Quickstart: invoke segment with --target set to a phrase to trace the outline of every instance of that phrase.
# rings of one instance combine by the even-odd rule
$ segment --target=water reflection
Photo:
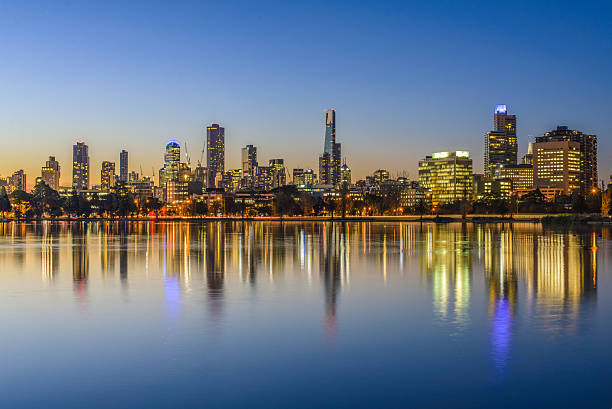
[[[345,294],[350,294],[350,282],[356,279],[388,286],[422,285],[430,295],[435,324],[454,338],[474,330],[474,297],[484,298],[487,303],[488,334],[490,361],[500,375],[512,357],[514,331],[521,318],[545,336],[553,338],[583,330],[582,317],[593,313],[597,301],[598,253],[611,234],[608,229],[579,233],[548,230],[533,224],[493,225],[446,225],[403,223],[286,223],[214,222],[200,224],[178,223],[66,223],[0,223],[0,265],[3,271],[23,271],[34,255],[38,264],[33,267],[46,283],[55,281],[67,267],[62,265],[71,259],[73,290],[79,306],[86,306],[88,289],[94,280],[118,280],[129,296],[128,284],[133,280],[162,280],[165,307],[168,317],[175,319],[182,315],[183,298],[200,290],[205,296],[206,310],[214,326],[223,324],[227,302],[237,290],[257,298],[258,287],[298,279],[305,288],[321,289],[322,329],[331,338],[337,337],[343,315],[340,308]]]

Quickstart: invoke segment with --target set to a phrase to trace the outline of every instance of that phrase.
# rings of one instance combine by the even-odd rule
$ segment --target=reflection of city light
[[[495,310],[491,325],[491,351],[492,359],[497,369],[501,371],[505,368],[509,355],[510,345],[512,334],[512,325],[513,323],[508,299],[498,299],[495,303]]]

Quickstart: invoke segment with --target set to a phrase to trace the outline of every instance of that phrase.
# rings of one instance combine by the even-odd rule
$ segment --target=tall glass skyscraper
[[[159,187],[165,187],[168,181],[172,181],[177,182],[179,177],[180,159],[180,146],[178,142],[173,140],[168,142],[166,146],[164,158],[164,167],[160,170],[159,181]]]
[[[88,146],[83,142],[77,142],[77,144],[73,145],[73,164],[72,187],[78,191],[83,190],[87,190],[89,187],[89,163]]]
[[[488,177],[492,177],[500,166],[517,164],[517,149],[516,116],[507,114],[507,105],[496,105],[494,115],[494,130],[485,134],[485,154],[484,158],[485,172]]]
[[[325,132],[324,151],[319,160],[319,180],[321,184],[333,185],[335,186],[340,183],[341,175],[340,176],[341,158],[341,144],[336,143],[336,133],[335,110],[331,109],[325,111]]]
[[[122,150],[120,154],[120,175],[119,179],[123,182],[127,182],[128,180],[128,175],[129,171],[128,164],[128,153],[126,150]]]
[[[219,173],[223,174],[225,165],[225,129],[218,124],[212,124],[207,127],[207,176],[207,187],[216,187],[215,181]]]

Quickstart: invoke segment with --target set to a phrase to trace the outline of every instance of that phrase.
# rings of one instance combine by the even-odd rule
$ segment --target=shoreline
[[[332,218],[328,216],[322,217],[188,217],[165,217],[161,218],[139,217],[117,218],[46,218],[18,219],[10,218],[0,219],[0,223],[23,222],[27,223],[36,222],[152,222],[158,223],[173,222],[203,223],[224,221],[229,222],[285,222],[289,223],[310,222],[368,222],[373,223],[392,222],[429,223],[443,224],[448,223],[470,223],[474,224],[515,223],[549,224],[549,225],[581,223],[592,225],[612,225],[612,218],[605,219],[600,216],[563,214],[557,215],[527,214],[510,217],[505,217],[490,215],[468,215],[465,219],[458,215],[430,216],[376,216],[336,217]]]

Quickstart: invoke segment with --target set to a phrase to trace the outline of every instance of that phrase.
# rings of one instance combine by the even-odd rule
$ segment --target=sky
[[[72,144],[84,140],[90,147],[92,184],[98,183],[102,160],[118,161],[122,148],[130,152],[130,169],[150,175],[162,166],[165,143],[172,138],[187,146],[193,166],[201,157],[207,123],[219,123],[226,128],[226,169],[240,168],[240,148],[249,143],[257,146],[260,165],[272,158],[284,158],[288,169],[298,167],[318,169],[318,156],[324,148],[324,109],[336,108],[337,139],[355,180],[381,168],[416,179],[418,160],[435,151],[470,150],[476,173],[483,169],[484,133],[492,129],[494,105],[504,103],[517,118],[520,157],[526,152],[528,140],[560,125],[599,135],[599,178],[607,181],[612,173],[611,117],[612,73],[612,4],[608,2],[519,1],[515,2],[400,1],[354,2],[236,2],[137,2],[25,1],[0,4],[0,177],[25,168],[31,186],[48,156],[55,155],[62,167],[62,185],[70,185]]]

